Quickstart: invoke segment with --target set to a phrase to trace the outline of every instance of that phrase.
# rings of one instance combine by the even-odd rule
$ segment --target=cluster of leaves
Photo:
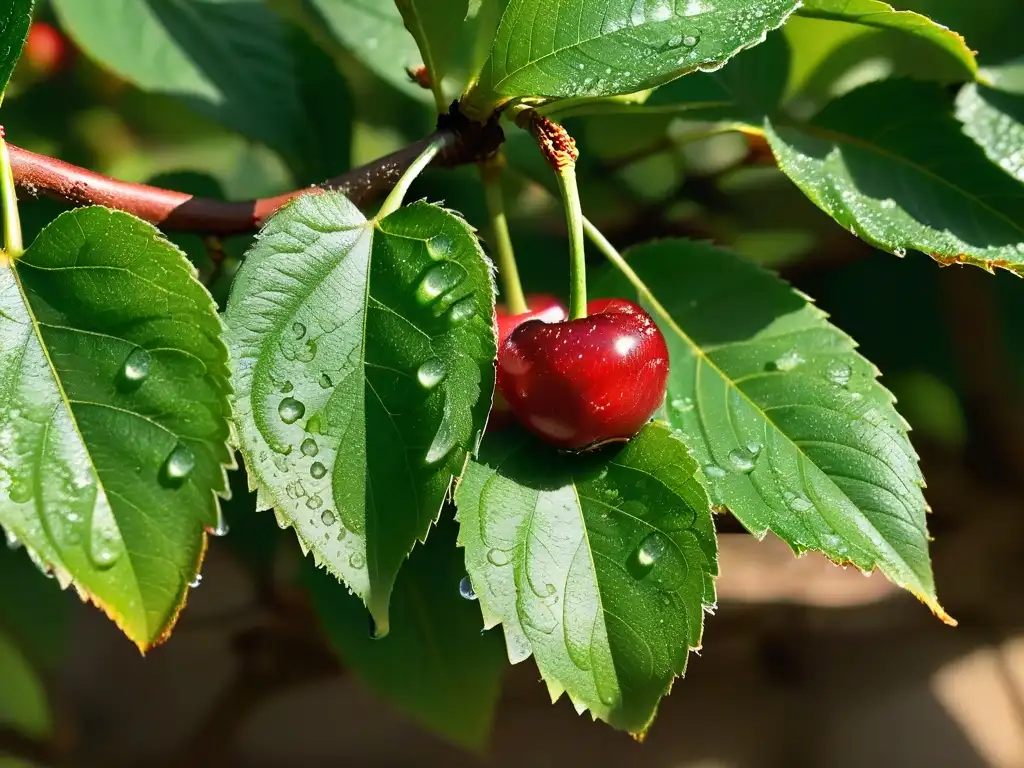
[[[44,569],[102,608],[144,650],[167,637],[200,567],[208,533],[224,532],[217,502],[237,445],[259,500],[331,576],[312,572],[307,583],[327,629],[348,663],[430,725],[470,744],[487,731],[504,661],[495,633],[478,632],[500,624],[511,663],[533,656],[550,692],[616,727],[641,734],[702,636],[704,614],[714,609],[717,556],[712,510],[727,510],[757,537],[771,531],[793,547],[888,576],[950,622],[936,598],[929,557],[922,479],[903,419],[852,340],[781,279],[730,251],[681,238],[638,245],[620,257],[592,226],[589,232],[613,263],[591,275],[592,294],[635,298],[654,316],[671,349],[670,387],[660,416],[627,444],[584,455],[557,454],[514,428],[484,435],[494,385],[494,272],[474,229],[457,213],[423,201],[368,217],[340,193],[303,196],[271,218],[247,254],[222,317],[183,253],[151,226],[126,214],[96,207],[63,213],[22,253],[0,254],[0,526]],[[52,0],[62,27],[86,53],[143,90],[163,93],[278,152],[301,182],[326,166],[345,167],[350,126],[335,106],[350,97],[334,59],[355,60],[417,99],[431,98],[404,71],[423,63],[439,110],[459,93],[463,112],[478,119],[530,105],[557,119],[590,114],[679,119],[698,136],[732,130],[768,144],[782,172],[842,227],[897,257],[918,250],[937,260],[1024,271],[1024,79],[1021,63],[996,62],[982,70],[962,37],[924,16],[874,0],[470,0],[316,0],[303,4]],[[0,88],[13,70],[32,13],[32,0],[14,0],[0,24]],[[550,188],[554,181],[532,148],[511,140],[506,151],[513,171]],[[853,65],[887,51],[891,77],[864,76]],[[851,45],[823,77],[821,40]],[[369,640],[363,610],[338,581],[363,600],[380,643]]]

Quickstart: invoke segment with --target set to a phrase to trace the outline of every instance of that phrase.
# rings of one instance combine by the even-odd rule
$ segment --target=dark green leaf
[[[649,425],[627,444],[580,457],[559,454],[516,429],[487,435],[478,461],[471,461],[455,493],[460,527],[459,543],[466,548],[466,564],[488,628],[502,623],[510,660],[515,664],[533,655],[554,701],[565,691],[579,712],[589,709],[594,716],[633,733],[644,733],[674,678],[684,672],[689,651],[700,647],[704,611],[714,609],[717,544],[707,498],[695,475],[697,467],[684,446],[661,425]]]
[[[826,321],[826,315],[775,276],[729,252],[689,241],[669,240],[632,249],[628,261],[644,283],[658,293],[637,296],[659,324],[669,345],[671,367],[665,417],[699,462],[713,502],[724,505],[756,536],[772,530],[796,551],[815,550],[868,571],[877,566],[890,580],[914,593],[943,620],[951,621],[936,600],[929,556],[922,479],[904,422],[894,409],[892,396],[876,381],[877,369],[855,351],[854,341]],[[598,286],[600,296],[639,295],[618,271],[608,271]]]
[[[226,490],[224,466],[232,463],[228,447],[228,378],[227,355],[214,305],[186,259],[151,226],[129,215],[96,207],[65,213],[48,226],[18,261],[0,263],[0,524],[65,584],[70,581],[83,596],[98,604],[142,650],[163,639],[170,631],[206,548],[204,530],[218,526],[217,493]]]
[[[878,247],[901,256],[909,249],[921,250],[942,263],[971,263],[990,269],[996,266],[1018,271],[1024,268],[1024,187],[994,166],[964,132],[951,113],[951,99],[936,85],[899,80],[869,84],[828,105],[811,123],[797,125],[768,122],[766,132],[780,167],[815,204],[852,232]]]
[[[767,32],[780,26],[799,4],[798,0],[763,0],[754,4],[745,0],[719,0],[713,3],[702,0],[512,0],[503,14],[490,55],[477,82],[466,97],[466,112],[480,117],[512,99],[523,97],[563,98],[625,94],[662,84],[691,71],[714,71],[740,51],[763,41]]]
[[[41,667],[54,667],[60,659],[69,639],[70,597],[40,577],[40,572],[19,547],[13,550],[0,545],[0,633],[6,633],[30,658],[33,663]]]
[[[963,68],[965,78],[972,79],[977,75],[977,65],[974,54],[965,42],[962,36],[922,15],[911,11],[898,11],[890,5],[879,0],[805,0],[797,14],[803,17],[837,21],[872,29],[892,29],[923,39],[944,50],[957,60]]]
[[[37,673],[29,661],[10,637],[0,631],[0,726],[7,726],[33,739],[46,739],[53,729],[52,717],[45,689]]]
[[[0,9],[0,101],[19,58],[31,24],[34,0],[5,0],[6,9]]]
[[[443,82],[469,8],[469,0],[394,0],[404,20],[405,25],[416,41],[431,81],[438,90]]]
[[[963,123],[965,132],[983,148],[988,157],[1019,181],[1024,183],[1024,61],[998,68],[985,69],[984,75],[991,85],[969,84],[963,88],[957,98],[956,107],[957,118]]]
[[[371,70],[406,93],[422,99],[429,99],[429,93],[410,79],[407,70],[423,63],[423,58],[417,48],[416,41],[406,28],[396,4],[390,0],[310,0],[335,38]]]
[[[419,203],[401,209],[381,221],[369,221],[340,193],[302,197],[271,218],[236,277],[226,315],[234,363],[238,432],[252,483],[259,491],[259,509],[274,508],[282,525],[293,525],[302,545],[364,600],[383,634],[388,631],[388,601],[397,573],[417,540],[422,540],[437,517],[453,477],[459,474],[487,416],[494,375],[493,288],[489,265],[469,225],[440,207]]]
[[[984,0],[980,4],[963,0],[894,0],[897,7],[918,12],[963,35],[968,46],[976,51],[979,61],[985,65],[1004,62],[1020,53],[1019,17],[1020,9],[1019,0]]]
[[[301,69],[290,46],[288,30],[263,0],[93,0],[54,0],[54,7],[69,35],[93,58],[142,90],[175,96],[197,112],[212,117],[233,130],[263,142],[286,154],[300,154],[304,147],[307,116],[301,100]],[[335,94],[323,93],[324,100],[335,99]]]
[[[450,520],[439,524],[424,546],[416,547],[397,579],[392,597],[392,632],[387,638],[378,641],[370,636],[366,611],[358,600],[346,594],[334,579],[310,567],[307,580],[317,614],[344,664],[381,695],[389,699],[429,729],[465,747],[480,749],[488,740],[506,661],[501,640],[497,633],[483,632],[480,611],[476,604],[462,596],[460,584],[466,572],[455,542],[456,525]]]

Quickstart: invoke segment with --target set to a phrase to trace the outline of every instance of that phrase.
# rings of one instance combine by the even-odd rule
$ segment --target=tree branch
[[[291,199],[319,188],[340,191],[360,207],[388,192],[414,160],[435,140],[449,138],[448,143],[432,164],[447,167],[477,162],[493,154],[505,137],[495,119],[484,125],[473,123],[460,116],[454,104],[452,112],[442,117],[435,133],[402,149],[326,181],[316,188],[304,188],[270,198],[233,202],[201,198],[175,191],[117,180],[89,170],[8,144],[16,186],[32,196],[47,195],[75,205],[101,205],[125,211],[164,229],[223,236],[248,232],[258,228],[276,210]]]

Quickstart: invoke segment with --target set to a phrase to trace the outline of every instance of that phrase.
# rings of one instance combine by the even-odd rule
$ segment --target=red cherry
[[[497,387],[522,425],[548,442],[561,448],[577,450],[596,446],[609,441],[630,439],[652,416],[664,399],[669,369],[668,350],[663,336],[651,317],[637,304],[620,298],[590,301],[586,318],[556,323],[524,322],[511,332],[498,354]]]
[[[567,309],[557,297],[549,294],[531,294],[526,297],[528,312],[520,314],[510,314],[505,305],[500,304],[496,306],[498,330],[498,345],[499,353],[510,333],[522,323],[528,320],[539,320],[545,323],[563,322],[568,316]],[[514,418],[505,400],[496,389],[487,428],[490,431],[503,428],[514,422]]]
[[[31,69],[41,76],[50,76],[61,70],[69,60],[70,54],[69,46],[61,32],[51,25],[45,22],[32,22],[24,49],[24,56]]]

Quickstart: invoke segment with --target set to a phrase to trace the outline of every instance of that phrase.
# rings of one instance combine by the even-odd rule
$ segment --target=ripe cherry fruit
[[[60,72],[69,61],[71,53],[69,44],[60,31],[46,22],[32,22],[24,49],[24,58],[27,64],[38,77],[48,77]]]
[[[498,353],[497,385],[515,416],[523,425],[549,443],[565,449],[578,450],[632,437],[652,416],[664,399],[669,368],[667,343],[651,317],[638,304],[622,299],[604,299],[588,302],[588,317],[556,323],[525,321],[511,332]]]
[[[498,332],[499,365],[500,363],[500,351],[511,332],[522,323],[529,320],[538,320],[544,323],[552,323],[564,321],[568,316],[567,309],[557,297],[549,294],[531,294],[526,297],[528,311],[520,314],[510,314],[506,306],[501,304],[496,307]],[[500,429],[512,423],[514,418],[500,391],[496,389],[487,431]]]

